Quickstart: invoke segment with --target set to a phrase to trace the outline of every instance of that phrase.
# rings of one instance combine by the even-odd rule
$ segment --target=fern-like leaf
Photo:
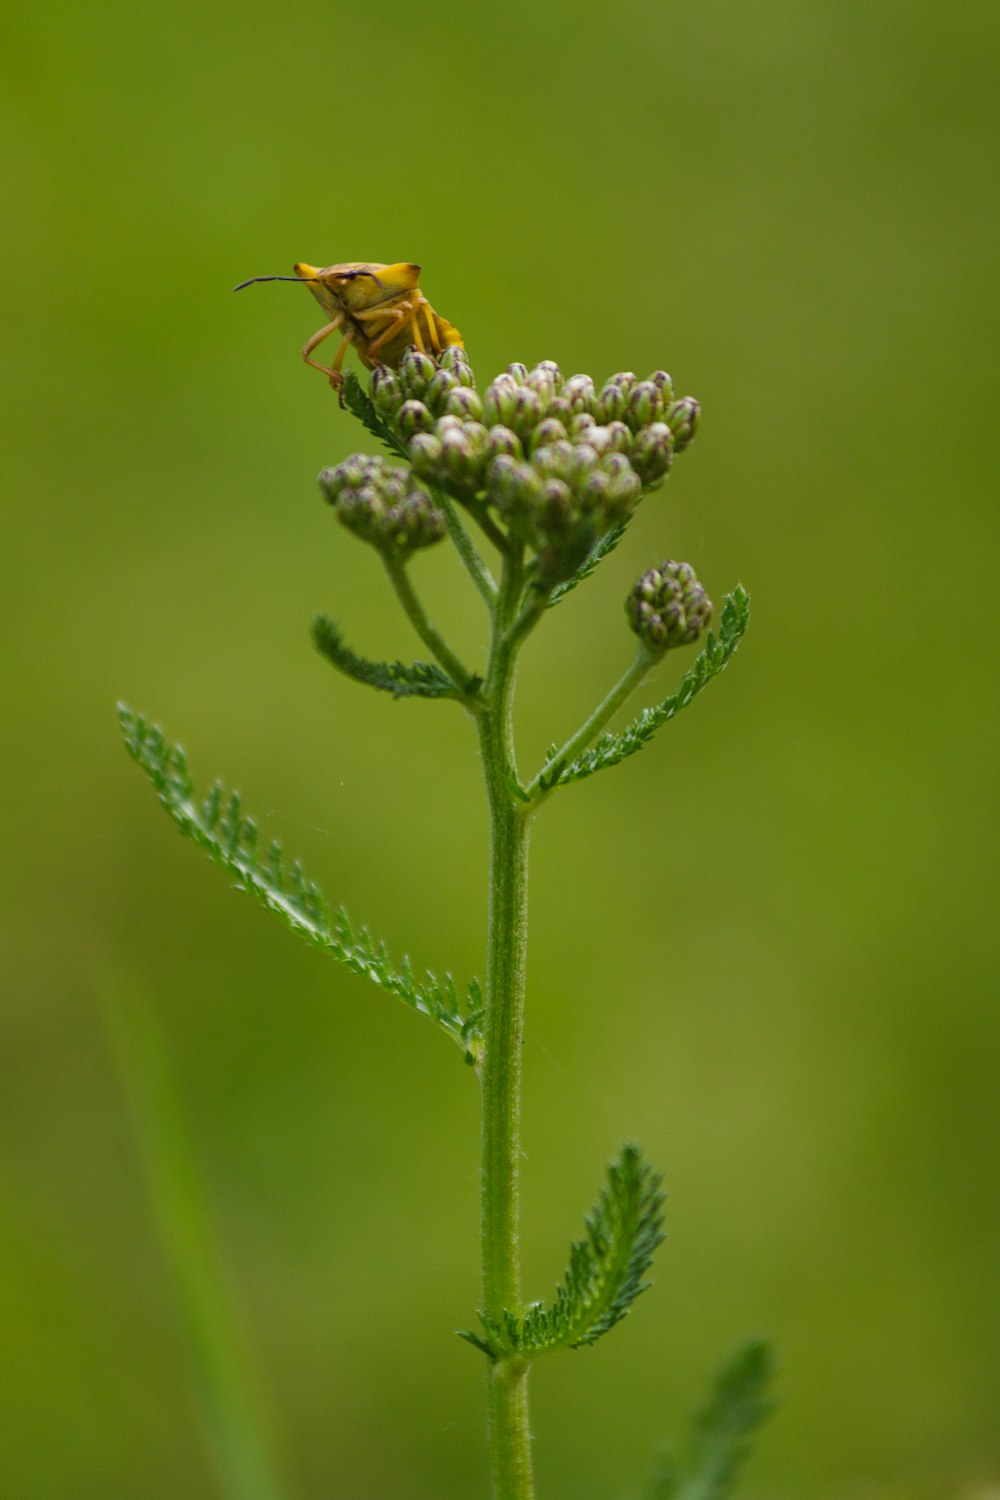
[[[553,589],[546,606],[550,608],[560,603],[572,591],[594,573],[599,565],[621,542],[627,530],[629,522],[625,520],[617,524],[596,543],[578,569],[566,580]]]
[[[122,704],[118,705],[119,722],[128,751],[149,777],[163,806],[182,832],[234,877],[238,889],[245,891],[296,933],[440,1026],[474,1063],[481,1048],[478,1019],[483,1009],[478,981],[471,984],[463,1006],[450,974],[440,981],[428,971],[419,979],[406,958],[397,969],[389,963],[383,944],[376,945],[365,927],[355,931],[342,907],[333,917],[319,888],[307,878],[297,860],[286,870],[281,844],[272,841],[264,855],[259,848],[257,824],[244,813],[238,792],[227,793],[218,781],[201,801],[196,799],[183,748],[167,741],[161,729]]]
[[[708,1401],[693,1420],[688,1440],[682,1449],[662,1456],[647,1493],[648,1500],[729,1500],[739,1471],[750,1452],[752,1436],[774,1408],[768,1392],[776,1371],[771,1345],[755,1339],[738,1349],[717,1374]]]
[[[636,1145],[625,1145],[608,1169],[607,1182],[585,1223],[585,1236],[571,1247],[569,1267],[550,1307],[538,1302],[522,1312],[505,1311],[500,1319],[480,1314],[486,1337],[470,1332],[460,1335],[496,1360],[516,1353],[531,1356],[560,1348],[578,1348],[595,1342],[625,1316],[634,1300],[650,1285],[643,1278],[650,1265],[655,1248],[663,1240],[661,1178],[642,1157]]]
[[[341,393],[343,405],[361,422],[364,427],[393,453],[404,458],[408,458],[407,448],[388,425],[379,416],[372,402],[354,372],[349,370],[345,374]]]
[[[568,764],[558,762],[539,777],[538,788],[544,793],[558,785],[580,780],[615,764],[637,752],[652,739],[657,730],[688,706],[709,682],[724,670],[740,644],[749,620],[749,596],[741,585],[725,598],[718,637],[710,630],[705,646],[681,681],[677,690],[655,707],[644,709],[623,731],[603,733],[593,745]]]
[[[329,616],[319,613],[313,616],[311,627],[312,639],[317,649],[339,670],[352,679],[398,698],[410,696],[463,699],[466,695],[441,668],[435,665],[418,661],[410,665],[399,662],[377,662],[357,655],[345,644],[339,627]],[[481,683],[476,678],[469,686],[469,692],[475,691]]]

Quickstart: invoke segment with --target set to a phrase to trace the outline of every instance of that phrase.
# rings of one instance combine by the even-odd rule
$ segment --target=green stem
[[[520,1309],[519,1194],[521,1063],[524,1014],[528,876],[528,815],[510,788],[515,778],[511,709],[517,641],[509,638],[509,625],[519,602],[522,574],[519,558],[506,559],[495,615],[493,645],[484,691],[490,708],[476,719],[490,811],[490,898],[483,1051],[480,1066],[482,1093],[481,1237],[483,1305],[488,1317],[501,1319],[505,1309]],[[531,1500],[534,1495],[528,1410],[527,1362],[518,1357],[491,1362],[487,1372],[490,1453],[494,1500]]]
[[[404,564],[398,559],[387,553],[383,553],[383,559],[390,579],[406,614],[420,638],[446,670],[463,693],[471,697],[470,684],[473,680],[472,675],[447,644],[427,615],[414,590]]]
[[[497,585],[474,543],[458,515],[454,502],[441,491],[435,488],[433,492],[435,503],[442,512],[449,535],[475,586],[491,609],[497,597]]]
[[[561,763],[569,764],[597,736],[614,714],[627,700],[646,674],[659,658],[640,645],[637,655],[630,666],[577,732],[558,750],[548,758],[545,764],[525,790],[536,807],[555,787],[540,792],[541,782]]]

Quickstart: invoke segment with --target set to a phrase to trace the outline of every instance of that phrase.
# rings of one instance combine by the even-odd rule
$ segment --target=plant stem
[[[480,1065],[482,1093],[481,1251],[484,1312],[500,1320],[505,1309],[520,1310],[519,1190],[521,1062],[524,1011],[528,876],[528,814],[509,787],[516,776],[511,718],[511,704],[518,639],[510,639],[509,624],[517,609],[522,583],[520,558],[507,558],[494,617],[493,646],[483,694],[490,707],[476,719],[490,811],[490,899],[483,1052]],[[518,1357],[491,1362],[487,1372],[490,1454],[494,1500],[532,1500],[534,1489],[531,1460],[526,1361]]]
[[[454,502],[441,490],[434,488],[432,492],[435,502],[443,513],[448,533],[464,565],[477,589],[491,609],[497,597],[497,585],[474,543],[458,515]]]
[[[404,563],[384,552],[383,560],[390,579],[406,614],[421,639],[449,674],[457,686],[465,693],[471,695],[470,685],[473,676],[447,644],[427,615],[414,590]]]
[[[542,768],[525,790],[532,799],[535,807],[553,789],[555,784],[546,791],[539,791],[541,782],[560,762],[569,763],[591,742],[629,697],[654,664],[657,659],[641,644],[631,665],[580,728],[561,748],[551,755]]]

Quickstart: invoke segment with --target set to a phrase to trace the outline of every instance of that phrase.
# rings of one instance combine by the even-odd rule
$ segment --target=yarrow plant
[[[690,563],[668,559],[648,568],[627,592],[624,613],[635,640],[634,658],[578,730],[526,775],[514,758],[513,703],[516,662],[527,637],[617,547],[645,496],[659,489],[697,433],[700,409],[693,397],[676,397],[669,374],[617,373],[598,388],[588,375],[563,376],[556,363],[512,364],[480,393],[463,348],[452,344],[436,357],[410,347],[394,369],[376,365],[368,391],[350,374],[342,380],[342,400],[392,457],[355,454],[320,474],[320,491],[341,524],[380,555],[390,582],[430,659],[409,664],[371,660],[352,651],[333,619],[317,614],[311,627],[315,646],[343,675],[394,696],[452,699],[464,706],[477,734],[490,820],[489,917],[485,980],[465,988],[389,960],[386,949],[330,908],[296,862],[287,869],[279,844],[260,849],[256,822],[220,783],[196,797],[184,752],[144,718],[122,705],[119,716],[128,749],[146,772],[176,825],[293,931],[424,1014],[457,1044],[480,1084],[482,1304],[477,1326],[461,1335],[485,1358],[493,1500],[529,1500],[534,1492],[528,1402],[529,1370],[543,1354],[593,1344],[623,1318],[642,1291],[663,1230],[662,1180],[632,1143],[620,1148],[551,1301],[524,1303],[518,1257],[521,1066],[525,1011],[529,831],[540,808],[554,793],[636,753],[728,665],[747,626],[749,602],[741,586],[725,598],[713,631],[714,607]],[[745,1345],[723,1369],[685,1447],[662,1460],[646,1493],[650,1500],[719,1500],[728,1493],[753,1429],[764,1417],[772,1362],[766,1345]],[[437,629],[412,580],[415,554],[450,539],[488,612],[492,635],[486,662],[470,665]],[[700,645],[700,651],[670,694],[619,729],[608,726],[638,685],[672,650]]]

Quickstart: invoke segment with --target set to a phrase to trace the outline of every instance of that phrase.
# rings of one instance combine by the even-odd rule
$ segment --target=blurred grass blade
[[[225,1271],[158,1020],[148,995],[136,983],[115,979],[101,987],[105,1021],[136,1135],[156,1230],[176,1288],[190,1352],[197,1407],[221,1495],[227,1500],[289,1500],[289,1492],[279,1478],[263,1402],[240,1318]]]
[[[767,1391],[775,1375],[775,1360],[770,1344],[756,1339],[740,1347],[717,1373],[707,1403],[695,1417],[684,1449],[662,1456],[647,1494],[647,1500],[726,1500],[731,1494],[740,1469],[749,1455],[753,1435],[774,1408]]]

